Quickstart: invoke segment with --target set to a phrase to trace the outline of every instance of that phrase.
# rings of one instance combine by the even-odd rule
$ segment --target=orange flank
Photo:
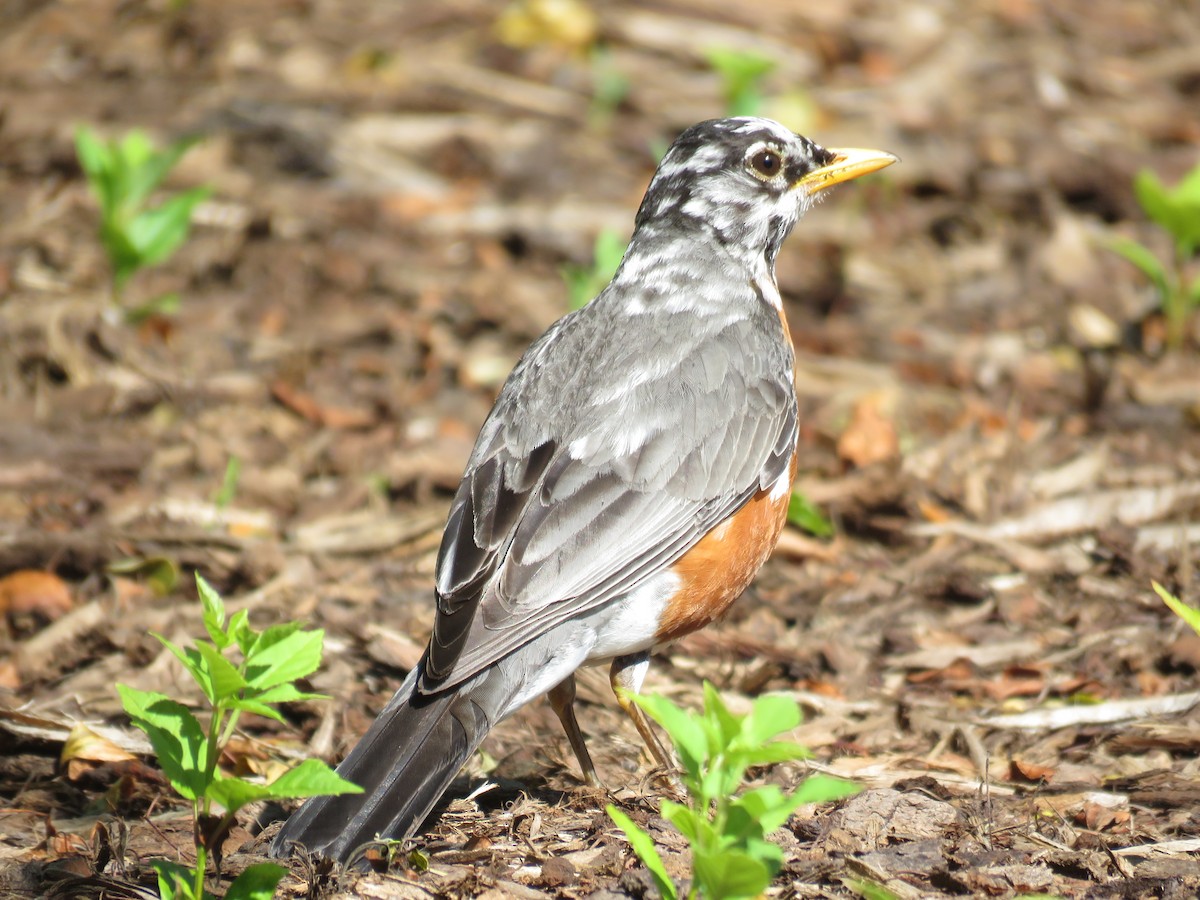
[[[673,640],[704,627],[724,615],[753,579],[776,545],[787,516],[789,492],[773,500],[767,491],[761,489],[745,506],[703,538],[671,567],[681,581],[680,589],[668,600],[656,633],[656,639],[661,642]]]

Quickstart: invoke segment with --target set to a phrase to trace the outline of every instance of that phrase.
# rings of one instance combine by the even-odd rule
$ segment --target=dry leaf
[[[50,622],[57,620],[72,609],[73,603],[69,587],[60,578],[49,572],[34,570],[18,570],[0,579],[0,615],[6,615],[14,632],[29,633]]]
[[[882,393],[872,393],[861,398],[855,406],[850,423],[839,438],[837,444],[838,457],[859,468],[894,458],[899,455],[899,444],[894,424],[882,410],[887,398]]]
[[[1056,771],[1054,767],[1041,765],[1017,758],[1013,758],[1010,763],[1010,776],[1013,780],[1035,782],[1047,782],[1052,781]]]
[[[65,765],[68,779],[72,781],[78,780],[85,773],[93,769],[96,763],[108,763],[134,761],[137,757],[110,740],[97,734],[84,724],[76,723],[71,729],[60,753],[60,765]]]

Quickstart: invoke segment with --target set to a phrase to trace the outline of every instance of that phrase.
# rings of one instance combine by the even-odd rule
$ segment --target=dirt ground
[[[686,125],[724,113],[722,82],[705,60],[708,48],[753,49],[775,59],[761,110],[829,146],[881,147],[904,162],[839,191],[798,226],[779,260],[779,281],[795,336],[802,424],[799,490],[837,524],[828,541],[792,530],[728,620],[659,654],[646,685],[691,706],[708,678],[737,705],[766,690],[795,695],[807,717],[794,736],[815,752],[809,768],[854,778],[864,794],[796,815],[780,835],[787,861],[771,897],[853,897],[859,879],[883,884],[897,896],[1195,897],[1200,894],[1200,642],[1152,594],[1153,579],[1195,602],[1194,557],[1200,537],[1200,328],[1169,353],[1146,280],[1103,245],[1117,234],[1169,249],[1138,209],[1130,180],[1144,166],[1171,182],[1200,161],[1200,19],[1192,2],[1117,0],[853,3],[595,2],[522,48],[498,24],[503,6],[482,1],[261,0],[257,3],[11,0],[0,4],[0,577],[0,896],[130,896],[155,855],[188,859],[189,823],[147,757],[85,752],[60,765],[66,733],[81,721],[125,752],[145,747],[119,710],[115,681],[197,700],[148,630],[184,641],[201,631],[191,573],[197,569],[258,624],[299,617],[327,630],[326,664],[310,685],[334,699],[290,708],[288,726],[250,720],[229,761],[253,772],[304,753],[339,759],[417,659],[432,623],[432,564],[450,495],[495,392],[524,347],[567,308],[562,267],[589,263],[595,234],[608,227],[627,235],[659,149]],[[616,898],[649,896],[646,875],[602,809],[609,796],[584,787],[557,720],[538,702],[495,730],[419,847],[430,863],[361,876],[296,861],[284,896]],[[170,186],[212,185],[193,235],[174,259],[132,281],[129,304],[179,290],[179,313],[130,326],[111,308],[96,208],[73,156],[77,124],[115,135],[140,126],[161,140],[202,132]],[[599,672],[581,679],[580,720],[610,794],[653,833],[675,876],[686,877],[684,842],[659,818],[650,765]],[[226,842],[225,877],[262,857],[266,843],[250,815]],[[594,99],[597,75],[617,71],[630,87],[614,111]],[[804,771],[783,765],[755,776],[792,786]],[[221,498],[230,459],[241,474]]]

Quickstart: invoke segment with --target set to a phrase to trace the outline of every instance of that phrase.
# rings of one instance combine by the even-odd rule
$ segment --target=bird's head
[[[878,170],[898,160],[892,154],[877,150],[827,149],[767,118],[741,117],[703,121],[687,129],[674,142],[662,160],[639,209],[635,227],[654,233],[694,234],[709,233],[723,248],[740,257],[763,258],[772,266],[780,246],[800,216],[814,203],[817,195],[828,187]]]

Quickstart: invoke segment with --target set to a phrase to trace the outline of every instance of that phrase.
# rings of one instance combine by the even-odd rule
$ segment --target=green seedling
[[[799,492],[793,492],[790,498],[787,515],[787,522],[816,537],[827,538],[834,536],[834,527],[827,517],[821,512],[819,508]]]
[[[204,626],[212,641],[199,641],[184,649],[160,635],[154,636],[176,657],[200,687],[210,708],[207,730],[186,706],[162,694],[116,685],[123,705],[134,725],[146,733],[171,786],[192,805],[196,865],[192,868],[166,860],[154,860],[161,896],[167,900],[202,900],[212,896],[203,889],[209,856],[219,869],[221,845],[240,808],[251,802],[362,792],[316,759],[306,760],[265,785],[224,774],[217,764],[243,712],[283,721],[276,704],[323,697],[299,691],[294,682],[319,668],[323,638],[321,630],[301,630],[299,622],[289,622],[258,631],[250,627],[245,609],[228,618],[221,597],[197,574]],[[287,869],[268,863],[250,866],[231,883],[225,896],[229,900],[268,900]]]
[[[685,711],[659,695],[631,696],[671,737],[683,769],[681,778],[689,798],[687,806],[663,799],[660,814],[683,834],[692,849],[692,883],[686,897],[725,900],[761,896],[783,865],[782,850],[767,839],[802,804],[833,800],[855,793],[857,788],[847,782],[825,776],[811,777],[789,795],[773,784],[740,791],[749,767],[799,760],[809,755],[803,746],[774,738],[800,724],[800,707],[790,698],[769,694],[756,699],[749,715],[732,714],[711,684],[704,683],[704,709],[699,713]],[[650,871],[664,900],[678,900],[679,894],[649,836],[613,805],[607,806],[608,814],[626,835],[635,852]]]
[[[618,108],[628,95],[631,88],[630,80],[618,69],[613,61],[611,52],[599,45],[592,49],[590,56],[592,84],[593,91],[588,113],[588,125],[594,129],[604,128],[611,122]]]
[[[119,140],[104,141],[88,128],[82,127],[76,131],[76,152],[82,169],[99,204],[101,213],[100,238],[109,259],[113,302],[123,308],[123,293],[129,279],[140,270],[165,261],[182,245],[189,233],[193,211],[211,192],[208,187],[199,187],[171,195],[157,205],[150,205],[150,197],[185,153],[197,142],[198,138],[184,138],[159,151],[142,131],[132,131]],[[178,306],[178,295],[166,294],[126,314],[134,320],[156,313],[172,313]]]
[[[240,458],[236,456],[229,456],[221,484],[214,496],[214,505],[218,511],[223,511],[228,508],[235,498],[239,485],[241,473],[241,467]]]
[[[593,252],[593,262],[590,267],[576,266],[567,266],[562,269],[562,277],[567,286],[569,307],[573,310],[583,307],[603,289],[614,276],[621,262],[627,245],[615,230],[605,228],[596,236]]]
[[[721,76],[727,116],[760,116],[765,98],[763,84],[766,77],[776,66],[775,60],[754,51],[738,50],[722,47],[708,48],[705,54],[710,66]]]
[[[175,591],[179,578],[179,568],[174,560],[165,556],[151,556],[147,557],[133,557],[114,560],[106,567],[110,574],[142,578],[156,596],[164,597]]]
[[[1168,233],[1173,243],[1173,258],[1169,264],[1162,261],[1147,246],[1128,238],[1118,238],[1107,244],[1111,249],[1132,263],[1150,279],[1158,295],[1167,328],[1167,346],[1177,350],[1183,345],[1189,318],[1200,305],[1200,273],[1189,276],[1189,266],[1200,245],[1200,163],[1173,187],[1166,187],[1153,172],[1146,170],[1139,172],[1134,181],[1134,191],[1145,214]]]
[[[1200,636],[1200,610],[1185,603],[1172,594],[1157,582],[1152,582],[1153,589],[1169,608]]]
[[[896,894],[885,886],[865,879],[850,878],[843,879],[843,883],[855,894],[865,900],[901,900]]]

